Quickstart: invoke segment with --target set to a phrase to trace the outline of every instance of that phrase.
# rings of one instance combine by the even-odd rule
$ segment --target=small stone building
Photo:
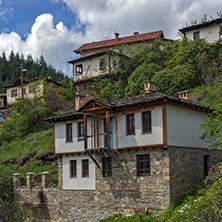
[[[201,134],[200,125],[210,111],[208,107],[194,102],[156,92],[153,83],[149,81],[145,83],[146,94],[109,101],[98,99],[93,99],[89,101],[77,111],[51,117],[46,120],[54,123],[55,135],[55,154],[58,158],[59,184],[57,188],[46,187],[44,182],[41,188],[31,187],[29,181],[27,187],[23,188],[15,183],[15,201],[22,203],[30,202],[43,207],[44,212],[42,218],[54,221],[97,221],[110,215],[118,213],[129,214],[141,209],[155,212],[165,210],[170,203],[175,203],[187,190],[200,184],[208,174],[208,169],[220,161],[222,157],[222,150],[208,150],[205,142],[200,139]]]

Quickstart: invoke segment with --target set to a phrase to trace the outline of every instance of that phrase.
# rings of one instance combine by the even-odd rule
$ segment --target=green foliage
[[[40,99],[36,97],[32,98],[34,99],[18,99],[12,106],[12,110],[13,108],[14,112],[11,117],[6,119],[0,128],[0,144],[4,144],[2,143],[7,142],[16,138],[21,138],[28,134],[39,130],[48,128],[48,124],[47,124],[42,121],[44,117],[46,117],[50,112],[51,111],[47,108],[45,103]]]
[[[160,214],[157,221],[173,221],[171,222],[185,221],[214,222],[218,221],[218,222],[222,220],[222,184],[222,178],[220,178],[213,184],[209,188],[205,186],[198,190],[192,195],[187,196],[184,200],[181,205],[178,206],[170,205],[166,211]]]
[[[151,45],[144,44],[134,48],[130,46],[125,47],[123,51],[128,52],[129,59],[121,69],[117,68],[118,71],[115,77],[111,76],[104,79],[100,78],[92,82],[92,88],[98,96],[105,98],[113,99],[121,97],[135,95],[143,93],[143,82],[145,79],[149,79],[155,82],[157,91],[168,94],[175,95],[180,91],[194,88],[203,85],[207,86],[214,85],[221,85],[222,61],[222,42],[209,43],[203,40],[199,39],[192,41],[184,38],[180,41],[170,42],[171,41],[165,42],[161,40],[155,40],[153,44]],[[215,95],[210,95],[209,101],[210,100],[216,99]],[[222,96],[222,92],[216,94]],[[117,89],[120,85],[121,89]],[[222,87],[214,87],[217,89]]]

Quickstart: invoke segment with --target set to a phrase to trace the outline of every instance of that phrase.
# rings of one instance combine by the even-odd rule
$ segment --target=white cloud
[[[53,21],[53,16],[50,14],[42,14],[36,18],[35,22],[32,27],[31,31],[24,42],[17,33],[13,32],[9,34],[4,33],[0,35],[0,51],[4,51],[8,56],[13,49],[16,52],[21,53],[25,56],[31,54],[35,59],[40,57],[41,53],[45,57],[46,61],[52,64],[58,69],[63,70],[67,74],[71,75],[71,67],[67,65],[67,60],[73,55],[73,49],[77,47],[81,43],[77,39],[81,39],[81,35],[68,30],[66,26],[60,21],[54,28]]]
[[[84,24],[88,24],[86,32],[86,36],[90,40],[96,40],[105,37],[114,37],[114,30],[118,31],[122,35],[129,35],[135,31],[143,32],[143,33],[162,29],[164,32],[166,37],[175,39],[178,29],[182,28],[186,23],[190,23],[191,20],[200,19],[205,14],[215,16],[217,11],[222,7],[222,2],[217,0],[185,0],[127,0],[129,1],[121,0],[93,0],[95,1],[87,0],[63,0],[74,12],[78,14],[80,22]]]

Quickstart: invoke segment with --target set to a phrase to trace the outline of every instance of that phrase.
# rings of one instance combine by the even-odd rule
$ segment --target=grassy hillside
[[[21,139],[17,138],[10,142],[6,143],[0,147],[0,167],[1,171],[8,172],[7,174],[11,175],[16,172],[20,173],[22,177],[25,177],[26,173],[31,172],[35,173],[36,175],[42,172],[47,171],[52,172],[57,170],[56,158],[54,156],[54,147],[53,128],[48,130],[31,134]]]

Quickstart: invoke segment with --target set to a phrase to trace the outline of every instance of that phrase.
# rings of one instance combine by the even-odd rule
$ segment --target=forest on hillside
[[[24,66],[22,67],[28,71],[24,72],[23,73],[24,79],[27,80],[37,77],[44,77],[51,76],[54,81],[55,79],[55,81],[64,79],[65,77],[62,71],[58,71],[51,65],[46,62],[43,55],[41,55],[39,59],[35,60],[33,59],[31,55],[28,55],[25,59],[22,53],[20,56],[17,52],[16,55],[12,50],[8,58],[6,56],[4,51],[0,57],[0,93],[4,93],[5,91],[4,87],[3,86],[14,83],[16,79],[20,78],[21,76],[21,64]]]

